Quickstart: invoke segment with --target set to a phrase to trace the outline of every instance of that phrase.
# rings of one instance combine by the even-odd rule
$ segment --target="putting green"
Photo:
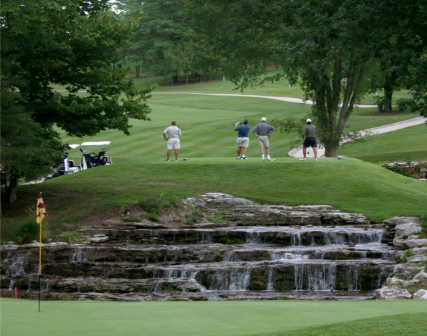
[[[367,301],[251,301],[205,302],[145,302],[55,301],[41,302],[41,312],[38,312],[38,301],[1,299],[1,336],[78,336],[140,335],[161,336],[212,336],[245,335],[259,333],[290,330],[369,318],[408,313],[427,313],[427,303],[423,300]]]

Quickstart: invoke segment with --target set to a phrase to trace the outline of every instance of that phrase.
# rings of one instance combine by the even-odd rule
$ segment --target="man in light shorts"
[[[176,121],[172,121],[171,126],[167,127],[163,132],[163,136],[164,138],[167,142],[167,160],[165,161],[169,162],[170,158],[171,150],[174,149],[175,155],[175,161],[178,161],[178,155],[180,147],[180,143],[181,131],[176,125]]]
[[[261,121],[261,122],[256,125],[253,129],[252,131],[255,136],[258,137],[258,143],[260,148],[261,156],[261,160],[264,161],[265,159],[264,148],[267,155],[267,161],[274,161],[274,159],[271,159],[270,154],[270,150],[269,135],[275,131],[274,127],[266,123],[266,118],[262,116]]]
[[[248,124],[248,120],[246,119],[245,118],[243,122],[237,122],[234,127],[234,130],[238,132],[238,136],[237,137],[236,142],[238,146],[237,153],[237,159],[247,160],[246,159],[246,152],[249,145],[249,135],[250,127]],[[239,155],[242,153],[242,156]]]

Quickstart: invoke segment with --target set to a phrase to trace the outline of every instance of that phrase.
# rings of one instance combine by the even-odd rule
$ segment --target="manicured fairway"
[[[275,331],[293,331],[304,328],[358,320],[366,318],[380,317],[405,313],[427,313],[427,304],[425,300],[385,301],[347,301],[343,302],[327,301],[244,301],[222,302],[110,302],[88,301],[69,302],[57,301],[41,302],[41,312],[38,312],[38,301],[1,299],[1,336],[8,336],[114,336],[124,335],[177,336],[216,336],[264,334],[272,335]],[[421,320],[419,326],[425,328],[426,319]]]

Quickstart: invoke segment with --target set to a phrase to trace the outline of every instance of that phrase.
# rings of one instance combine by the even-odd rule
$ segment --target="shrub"
[[[221,215],[218,215],[214,216],[208,216],[208,219],[210,222],[220,224],[225,222],[222,216]]]
[[[203,213],[198,210],[194,210],[191,214],[187,214],[185,217],[186,221],[186,224],[196,224],[201,222],[203,218]]]
[[[165,208],[178,206],[180,204],[180,200],[176,196],[170,195],[166,195],[166,197],[163,193],[158,196],[146,195],[140,200],[139,204],[143,209],[149,213],[153,214],[157,214]]]
[[[1,238],[4,240],[13,241],[18,244],[24,244],[32,242],[34,240],[39,240],[39,231],[40,229],[38,224],[33,220],[29,220],[17,225],[17,227]],[[43,242],[43,237],[42,240]]]

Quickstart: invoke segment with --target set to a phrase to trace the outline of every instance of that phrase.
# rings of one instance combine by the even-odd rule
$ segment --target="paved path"
[[[313,104],[313,101],[309,100],[305,100],[298,98],[287,97],[273,96],[257,95],[247,94],[220,94],[198,93],[176,92],[155,92],[152,94],[183,94],[217,96],[246,97],[269,99],[282,101],[295,103],[308,104]],[[362,135],[363,133],[373,135],[380,134],[397,130],[417,125],[423,124],[426,120],[423,116],[415,118],[390,124],[372,128],[361,131]],[[299,158],[303,157],[302,146],[291,150],[288,154],[291,156]],[[318,147],[318,157],[322,157],[326,154],[324,148]],[[356,105],[356,107],[361,108],[370,108],[377,107],[377,105]],[[306,157],[314,157],[313,151],[309,149]]]

